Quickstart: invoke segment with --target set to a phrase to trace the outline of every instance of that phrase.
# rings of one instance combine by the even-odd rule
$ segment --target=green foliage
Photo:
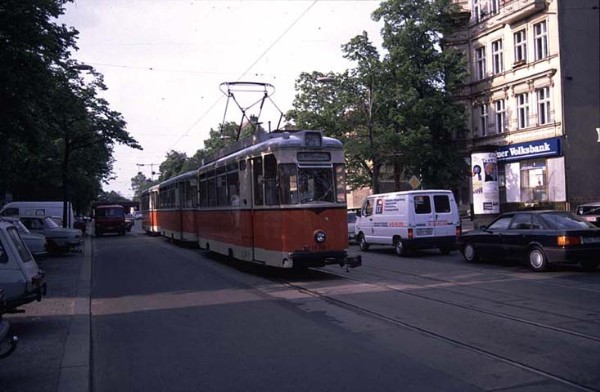
[[[101,75],[70,58],[72,50],[76,49],[77,30],[55,23],[56,18],[63,13],[66,0],[5,0],[0,7],[0,105],[3,109],[0,113],[0,168],[0,194],[9,191],[17,198],[59,200],[66,198],[82,205],[83,209],[95,199],[101,189],[101,184],[111,176],[114,144],[117,143],[140,149],[139,144],[125,131],[126,124],[120,113],[110,109],[108,103],[97,95],[106,88]]]
[[[380,180],[394,180],[396,190],[401,188],[401,180],[416,175],[421,178],[424,187],[452,188],[459,185],[466,171],[465,164],[454,145],[453,138],[466,130],[466,119],[463,107],[453,101],[452,93],[460,87],[466,71],[465,61],[460,53],[449,49],[441,52],[441,41],[444,35],[452,31],[453,15],[457,10],[450,0],[390,0],[381,3],[373,15],[374,20],[383,21],[382,37],[385,54],[380,55],[365,32],[355,37],[342,47],[343,56],[357,65],[343,74],[329,73],[326,85],[318,72],[301,74],[296,84],[297,92],[293,109],[286,114],[300,127],[319,127],[327,134],[339,138],[345,143],[348,183],[354,188],[371,185],[375,193],[379,191]]]

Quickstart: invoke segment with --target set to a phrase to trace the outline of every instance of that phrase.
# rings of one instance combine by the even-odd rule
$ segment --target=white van
[[[458,208],[452,191],[446,190],[418,190],[414,191],[396,192],[372,195],[367,197],[358,213],[358,218],[355,225],[355,235],[362,251],[367,251],[370,245],[393,245],[397,254],[404,257],[410,249],[439,248],[442,254],[448,254],[455,246],[457,237],[461,232],[461,224]]]
[[[62,226],[63,212],[63,201],[14,201],[6,204],[0,211],[0,216],[48,216],[55,220],[58,224]],[[72,228],[74,221],[74,216],[71,203],[67,203],[67,227]]]

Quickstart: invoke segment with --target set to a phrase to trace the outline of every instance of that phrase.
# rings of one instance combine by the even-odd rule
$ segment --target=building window
[[[486,64],[485,51],[485,47],[481,47],[477,49],[476,50],[476,63],[477,79],[480,80],[484,79],[486,76]]]
[[[493,15],[498,13],[499,12],[500,4],[500,0],[489,0],[489,14]]]
[[[518,129],[523,129],[529,127],[529,110],[528,93],[524,93],[516,95],[517,107],[517,125]]]
[[[539,159],[537,160],[529,160],[521,163],[520,174],[521,201],[527,203],[543,202],[548,201],[546,170],[546,163],[545,159]]]
[[[537,98],[538,124],[543,125],[541,124],[546,124],[550,122],[550,102],[549,87],[545,87],[537,90]]]
[[[475,16],[477,22],[481,21],[485,15],[484,11],[483,10],[484,4],[483,6],[484,0],[473,0],[473,13]]]
[[[501,39],[496,41],[492,42],[492,69],[494,74],[498,74],[504,71],[503,58],[503,44]]]
[[[535,54],[535,60],[539,60],[548,57],[548,52],[547,29],[547,25],[546,21],[533,25],[534,32]]]
[[[506,116],[505,101],[502,99],[494,102],[495,110],[495,129],[496,133],[503,133],[506,128]]]
[[[486,136],[487,134],[488,122],[488,104],[484,104],[480,105],[480,124],[481,136]]]
[[[526,53],[527,48],[526,47],[526,30],[522,30],[514,33],[514,58],[515,64],[525,63],[527,58]]]

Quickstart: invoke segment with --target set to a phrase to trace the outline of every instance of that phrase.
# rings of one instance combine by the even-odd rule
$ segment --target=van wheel
[[[538,272],[544,271],[548,269],[548,265],[547,258],[542,248],[538,246],[534,246],[529,250],[528,257],[529,265],[532,270]]]
[[[465,260],[470,263],[475,263],[479,261],[479,257],[473,245],[469,243],[466,243],[463,248],[463,249],[462,253]]]
[[[369,250],[369,245],[366,241],[364,235],[361,233],[359,236],[358,240],[361,251],[365,251],[365,252]]]
[[[404,246],[401,239],[396,239],[394,243],[394,245],[395,253],[399,256],[403,257],[407,256],[407,250]]]

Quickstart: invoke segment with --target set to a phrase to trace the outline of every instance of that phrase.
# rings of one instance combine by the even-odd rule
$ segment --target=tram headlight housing
[[[317,230],[314,234],[314,238],[317,243],[324,243],[326,239],[326,235],[324,231],[320,230]]]

